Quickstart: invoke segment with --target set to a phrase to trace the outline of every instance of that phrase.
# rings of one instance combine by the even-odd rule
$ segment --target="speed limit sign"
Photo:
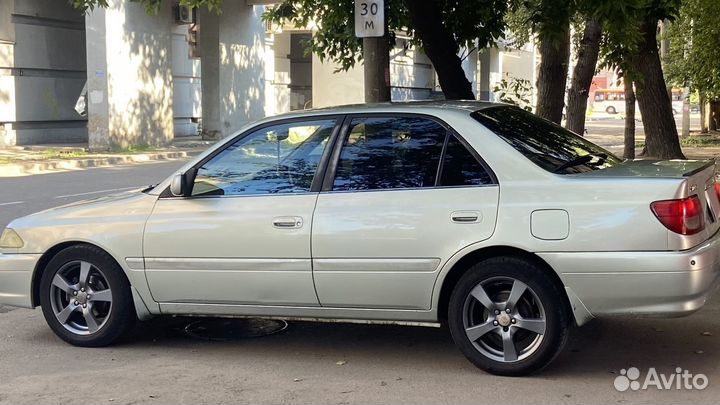
[[[384,0],[372,0],[368,1],[362,0],[355,0],[355,35],[360,38],[371,37],[381,37],[385,35],[384,10]]]

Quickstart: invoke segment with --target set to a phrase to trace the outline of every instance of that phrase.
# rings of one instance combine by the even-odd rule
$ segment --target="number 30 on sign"
[[[385,35],[384,28],[385,28],[384,19],[384,0],[367,1],[357,0],[355,2],[355,15],[354,19],[355,23],[355,35],[360,38],[369,37],[381,37]]]

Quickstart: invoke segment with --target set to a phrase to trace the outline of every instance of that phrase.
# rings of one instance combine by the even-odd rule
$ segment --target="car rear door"
[[[312,247],[314,281],[321,306],[336,307],[413,309],[430,309],[432,290],[442,264],[462,248],[490,237],[494,231],[500,189],[493,173],[450,127],[434,117],[411,114],[369,114],[349,116],[345,121],[343,136],[338,139],[313,216]]]
[[[213,155],[198,164],[191,195],[186,197],[160,196],[147,223],[144,236],[144,253],[147,280],[154,300],[165,303],[200,303],[317,306],[318,302],[313,285],[310,250],[310,233],[312,217],[320,184],[314,173],[321,171],[326,147],[339,129],[340,117],[317,117],[309,119],[282,121],[252,130]]]

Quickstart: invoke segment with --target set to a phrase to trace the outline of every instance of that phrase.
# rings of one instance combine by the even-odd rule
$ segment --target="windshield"
[[[531,113],[514,106],[497,106],[483,109],[473,113],[472,117],[501,138],[534,163],[547,171],[560,174],[567,174],[580,173],[603,169],[620,164],[621,160],[608,151],[555,124],[540,118]]]

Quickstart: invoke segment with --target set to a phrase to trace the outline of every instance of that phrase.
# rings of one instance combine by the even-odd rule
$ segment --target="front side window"
[[[550,172],[561,174],[567,174],[580,173],[603,169],[619,164],[621,160],[608,151],[555,124],[540,118],[533,114],[513,106],[499,106],[486,108],[475,112],[471,116],[537,165]]]
[[[229,146],[199,168],[194,182],[192,196],[229,195],[256,195],[306,192],[310,191],[314,176],[326,146],[336,124],[336,119],[327,119],[280,124],[262,128],[243,137]]]
[[[438,168],[447,131],[442,125],[430,119],[417,117],[366,117],[352,119],[349,128],[349,133],[343,144],[333,186],[334,191],[393,189],[431,187],[435,186]]]

